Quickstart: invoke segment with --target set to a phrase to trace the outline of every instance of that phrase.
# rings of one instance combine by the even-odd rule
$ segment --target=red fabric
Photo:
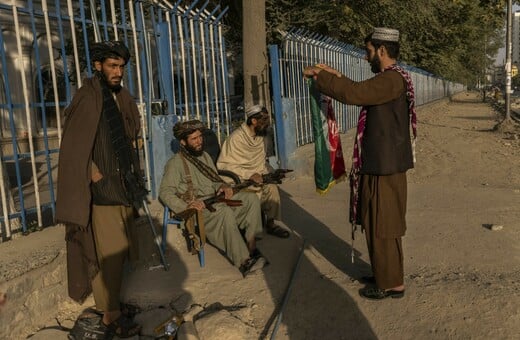
[[[337,179],[344,175],[346,171],[343,156],[339,131],[338,125],[335,116],[330,98],[326,97],[328,98],[327,105],[327,121],[329,134],[328,135],[328,140],[330,147],[329,151],[330,155],[330,159],[333,178]]]

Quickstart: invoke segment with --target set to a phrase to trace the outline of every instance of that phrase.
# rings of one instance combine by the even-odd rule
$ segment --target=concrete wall
[[[65,302],[67,298],[66,255],[63,226],[45,228],[47,229],[2,244],[0,248],[0,292],[7,294],[7,302],[0,312],[0,339],[19,339],[35,331],[44,325],[47,320],[57,313],[59,305]]]

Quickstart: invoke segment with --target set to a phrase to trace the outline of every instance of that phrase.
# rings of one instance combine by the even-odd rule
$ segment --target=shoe
[[[379,300],[384,299],[388,297],[395,298],[400,298],[404,297],[405,291],[405,290],[400,291],[392,290],[387,290],[378,288],[374,288],[372,287],[370,288],[365,288],[360,290],[360,295],[365,298],[375,300]]]
[[[250,255],[251,258],[255,259],[262,258],[260,257],[264,258],[264,259],[266,263],[264,264],[267,265],[270,263],[264,255],[256,248],[255,248],[253,252]]]
[[[107,327],[101,322],[102,314],[92,309],[87,309],[80,314],[77,319],[67,335],[68,340],[110,340],[111,338],[107,333]]]
[[[262,255],[260,255],[256,257],[251,257],[244,262],[239,268],[239,270],[242,274],[244,278],[249,274],[253,272],[261,269],[266,265],[267,261]]]
[[[376,280],[374,276],[364,276],[360,278],[357,280],[361,283],[366,284],[376,284]]]
[[[289,231],[275,224],[266,227],[266,231],[268,234],[276,236],[282,238],[288,238],[290,235]]]

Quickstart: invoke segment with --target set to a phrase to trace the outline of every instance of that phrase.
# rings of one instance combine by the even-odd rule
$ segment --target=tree
[[[487,65],[492,65],[491,59],[497,52],[499,47],[503,46],[504,38],[505,0],[403,0],[399,1],[387,0],[266,0],[266,20],[267,38],[269,45],[281,41],[279,32],[294,28],[304,28],[310,31],[326,35],[359,47],[363,47],[363,39],[374,27],[389,26],[400,30],[402,46],[400,59],[404,62],[443,77],[470,85],[477,82]],[[230,8],[225,23],[228,27],[226,36],[231,51],[241,54],[241,9],[238,1],[222,0],[221,4]]]
[[[265,0],[242,0],[243,8],[243,41],[242,46],[244,47],[243,56],[244,94],[244,106],[248,107],[252,105],[259,104],[265,106],[270,110],[269,79],[269,72],[265,30]]]

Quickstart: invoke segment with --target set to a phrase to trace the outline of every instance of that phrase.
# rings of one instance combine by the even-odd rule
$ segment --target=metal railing
[[[40,228],[54,223],[56,173],[64,109],[70,102],[75,92],[82,84],[82,78],[92,76],[92,68],[88,52],[91,43],[103,40],[122,40],[129,47],[132,57],[125,70],[123,85],[134,95],[141,114],[143,146],[140,150],[143,156],[144,174],[149,188],[153,193],[156,174],[151,124],[154,117],[173,116],[177,119],[199,118],[221,135],[229,133],[230,119],[229,94],[225,44],[220,21],[226,10],[219,7],[207,10],[208,1],[197,8],[198,1],[192,1],[189,7],[180,6],[181,0],[173,4],[165,0],[149,1],[127,0],[10,0],[0,3],[0,126],[0,184],[1,212],[0,241],[10,238],[13,233],[30,231],[33,227]]]
[[[272,97],[276,123],[279,157],[282,167],[287,167],[291,154],[299,147],[314,141],[312,132],[309,95],[309,89],[302,75],[305,66],[321,63],[329,65],[355,81],[362,81],[373,76],[368,63],[364,60],[365,51],[337,40],[301,29],[296,29],[285,33],[281,46],[270,46],[271,70],[273,85]],[[416,96],[416,105],[422,105],[466,89],[463,85],[447,81],[425,71],[405,64],[401,64],[411,75],[414,84]],[[344,132],[356,125],[360,108],[352,105],[344,105],[334,100],[333,105],[340,132]]]

